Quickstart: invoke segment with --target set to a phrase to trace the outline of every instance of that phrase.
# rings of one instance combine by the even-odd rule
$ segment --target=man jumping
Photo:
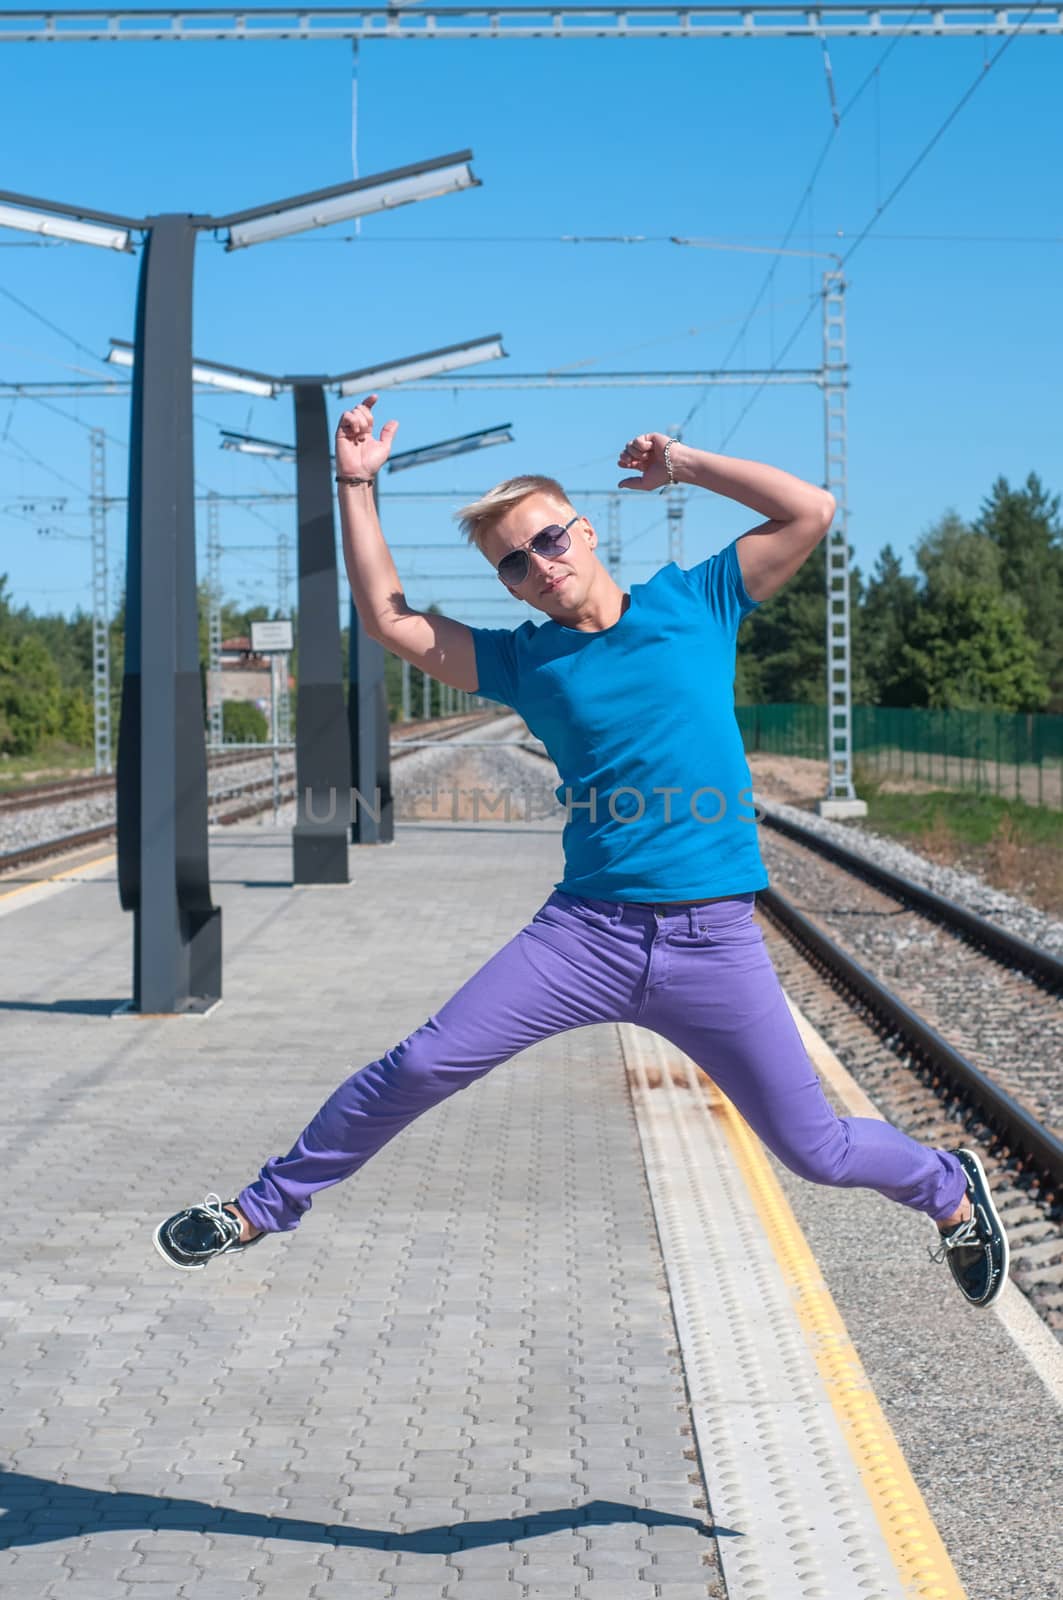
[[[742,618],[792,577],[827,533],[836,506],[830,493],[770,465],[700,451],[660,433],[638,435],[621,450],[622,488],[651,492],[673,482],[698,486],[747,506],[764,519],[717,554],[684,571],[673,560],[625,593],[596,555],[597,532],[552,477],[528,476],[507,480],[458,514],[467,537],[490,563],[509,592],[546,618],[511,630],[478,628],[409,607],[376,515],[372,484],[390,452],[397,422],[373,436],[373,394],[339,421],[336,458],[345,564],[361,625],[373,639],[437,680],[512,707],[542,741],[562,777],[564,875],[530,921],[419,1028],[338,1086],[285,1155],[268,1159],[256,1179],[226,1203],[213,1193],[158,1225],[153,1242],[170,1264],[188,1271],[297,1227],[317,1191],[349,1177],[413,1119],[531,1045],[568,1029],[627,1020],[662,1034],[705,1069],[766,1145],[793,1171],[818,1184],[867,1187],[932,1218],[940,1231],[936,1250],[969,1302],[986,1307],[1000,1294],[1009,1269],[1007,1240],[976,1153],[925,1147],[879,1119],[836,1116],[801,1041],[753,914],[755,894],[768,883],[757,840],[751,781],[732,702],[737,633]]]

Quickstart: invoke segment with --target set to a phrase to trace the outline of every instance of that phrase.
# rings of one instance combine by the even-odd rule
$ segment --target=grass
[[[867,827],[907,843],[937,862],[976,871],[993,885],[1018,895],[1053,915],[1063,917],[1063,812],[970,790],[940,790],[923,793],[882,792],[875,777],[856,768],[855,787],[868,806]]]
[[[55,741],[32,755],[24,756],[0,755],[0,791],[54,778],[62,778],[73,774],[92,773],[94,769],[94,750],[72,746],[62,741]]]

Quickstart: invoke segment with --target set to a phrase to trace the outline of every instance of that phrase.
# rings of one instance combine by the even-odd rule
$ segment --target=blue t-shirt
[[[737,627],[756,604],[744,588],[735,543],[686,571],[671,561],[645,583],[631,585],[629,607],[611,627],[592,633],[549,620],[537,625],[527,620],[514,630],[473,628],[479,695],[511,706],[546,747],[563,780],[554,793],[567,814],[562,838],[566,873],[554,886],[572,894],[622,901],[687,900],[752,892],[768,885],[758,845],[750,774],[734,711],[733,688]]]

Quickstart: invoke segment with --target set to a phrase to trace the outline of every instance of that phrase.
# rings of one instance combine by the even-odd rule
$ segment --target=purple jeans
[[[762,1140],[786,1166],[810,1181],[833,1186],[867,1187],[940,1221],[957,1209],[965,1191],[964,1172],[954,1154],[922,1145],[877,1119],[835,1116],[805,1050],[753,915],[753,893],[696,905],[665,907],[577,897],[556,889],[528,923],[412,1034],[338,1085],[285,1156],[272,1157],[235,1200],[256,1228],[288,1232],[296,1227],[316,1191],[350,1177],[412,1120],[523,1050],[552,1035],[590,1025],[626,1020],[652,1030],[672,1042],[709,1074]]]

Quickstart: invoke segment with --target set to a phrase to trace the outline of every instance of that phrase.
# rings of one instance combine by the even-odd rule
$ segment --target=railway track
[[[862,977],[850,983],[844,974],[845,953],[806,944],[773,890],[758,894],[758,915],[770,953],[785,989],[887,1120],[921,1142],[945,1149],[963,1145],[979,1150],[1011,1243],[1011,1277],[1057,1336],[1063,1339],[1063,1240],[1059,1140],[1055,1134],[938,1035],[917,1013],[906,1014],[889,990],[880,1001]]]
[[[836,842],[762,806],[760,820],[764,825],[790,839],[937,921],[1003,963],[1027,971],[1054,991],[1063,990],[1063,961],[1053,954],[927,888]]]
[[[115,836],[117,826],[112,821],[0,854],[0,875],[76,852]],[[0,813],[32,808],[114,790],[114,777],[94,777],[9,792],[0,797]],[[420,741],[445,742],[483,721],[490,713],[477,712],[472,714],[403,724],[403,734],[392,737],[392,761],[414,753],[401,748],[407,738]],[[243,795],[258,796],[212,816],[214,822],[226,826],[248,819],[273,805],[272,776],[246,782],[231,790],[213,791],[209,799],[212,808],[219,799],[238,799]],[[245,748],[234,754],[211,758],[210,770],[255,758],[253,750]],[[281,804],[296,798],[291,772],[284,774],[279,796]]]
[[[946,1148],[964,1142],[979,1148],[1012,1243],[1012,1276],[1051,1327],[1063,1335],[1063,1112],[1061,1108],[1063,1027],[1058,999],[1062,966],[1057,957],[939,895],[813,833],[767,814],[761,838],[774,886],[758,895],[758,916],[783,985],[890,1122],[922,1141]],[[483,719],[477,715],[430,729],[446,742]],[[238,821],[270,804],[272,797],[250,802],[218,820]],[[547,753],[524,739],[509,741],[541,762]],[[396,738],[393,758],[405,756]]]
[[[83,775],[45,783],[0,789],[0,814],[32,809],[69,800],[84,799],[94,794],[112,792],[116,783],[114,775]],[[253,758],[253,748],[243,748],[238,752],[210,755],[207,766],[212,770]]]
[[[1059,1003],[1059,959],[945,898],[800,825],[767,814],[761,840],[774,885],[756,897],[766,939],[783,984],[888,1119],[922,1142],[944,1147],[973,1142],[981,1154],[1011,1238],[1013,1278],[1053,1329],[1063,1337],[1063,1010]]]
[[[1058,1000],[1063,968],[1055,956],[911,881],[794,824],[766,815],[761,820],[792,852],[789,868],[761,832],[774,882],[791,876],[797,894],[786,896],[776,886],[757,894],[757,913],[774,963],[788,992],[887,1118],[919,1141],[943,1147],[974,1143],[983,1157],[1012,1245],[1012,1276],[1052,1328],[1063,1336],[1063,1114],[1063,1016]],[[875,926],[868,959],[859,959],[849,947],[853,926],[863,917]],[[797,897],[814,900],[813,915],[793,903]],[[847,936],[839,941],[827,924],[842,924]],[[793,855],[805,854],[803,873],[793,869]],[[883,943],[892,943],[893,960],[882,960]],[[987,1036],[995,1037],[999,1049],[987,1052]],[[523,746],[541,760],[546,752]]]

